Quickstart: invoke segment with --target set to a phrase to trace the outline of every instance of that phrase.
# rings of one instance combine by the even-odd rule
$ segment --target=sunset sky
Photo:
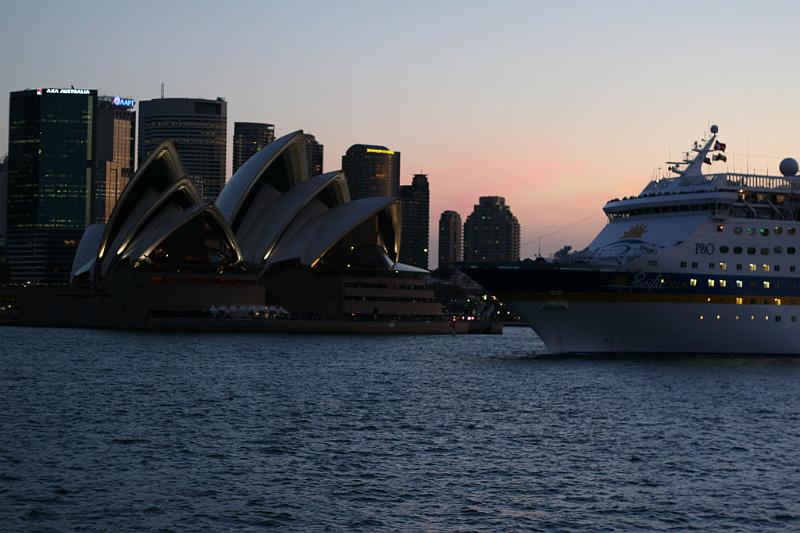
[[[325,170],[340,169],[342,153],[353,143],[382,144],[402,152],[402,183],[421,170],[429,175],[431,186],[431,266],[436,267],[438,214],[454,208],[465,218],[480,195],[504,195],[522,224],[523,257],[536,254],[538,237],[567,228],[542,240],[545,255],[567,244],[583,248],[604,223],[601,207],[607,199],[639,192],[670,156],[676,158],[713,123],[720,125],[720,138],[728,143],[729,169],[775,172],[782,156],[800,156],[800,136],[793,124],[800,114],[800,56],[795,36],[800,4],[791,2],[467,2],[148,1],[130,3],[2,0],[0,7],[0,93],[27,88],[74,85],[143,100],[157,97],[164,81],[167,96],[227,98],[230,136],[234,121],[272,122],[278,134],[304,128],[325,145]],[[0,153],[7,151],[8,96],[0,98]]]

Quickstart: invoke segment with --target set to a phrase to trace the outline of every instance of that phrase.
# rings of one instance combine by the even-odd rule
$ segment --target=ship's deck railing
[[[782,176],[736,173],[718,173],[692,177],[680,176],[660,179],[652,182],[641,194],[625,197],[621,199],[616,198],[608,202],[616,202],[643,198],[679,194],[684,194],[733,189],[739,190],[743,189],[756,192],[761,191],[773,193],[779,192],[788,193],[800,193],[800,176],[791,178]]]
[[[724,176],[727,184],[736,187],[748,189],[796,191],[800,189],[800,178],[789,178],[782,176],[775,176],[737,173],[725,173],[708,176],[711,177]]]

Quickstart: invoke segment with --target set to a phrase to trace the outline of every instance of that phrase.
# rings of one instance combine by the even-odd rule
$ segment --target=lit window
[[[720,269],[723,270],[727,270],[727,263],[725,262],[720,262],[719,265]]]
[[[718,226],[717,224],[717,231],[719,232],[723,232],[725,227],[723,224],[719,224]]]
[[[770,282],[768,281],[763,281],[763,288],[768,289],[770,288]]]
[[[736,297],[736,299],[735,300],[737,305],[742,305],[743,303],[743,298],[741,297]]]
[[[763,271],[768,272],[770,271],[770,265],[766,264],[763,264],[762,267]]]
[[[711,279],[708,279],[707,281],[708,287],[714,287],[715,285],[715,280]]]
[[[697,279],[691,278],[689,281],[690,286],[694,287],[697,286]]]
[[[740,320],[740,316],[738,315],[736,315],[735,318],[737,321]]]
[[[743,282],[740,280],[736,280],[736,287],[738,288],[742,288],[743,286]]]
[[[757,266],[758,265],[750,263],[752,264],[749,264],[749,270],[751,271],[755,271],[757,270]]]
[[[767,322],[769,319],[769,315],[765,315],[765,317],[764,317]]]
[[[721,317],[718,313],[716,316],[716,320],[720,320],[720,316]]]
[[[781,299],[779,298],[775,298],[774,300],[774,304],[778,306],[782,305],[781,304]]]
[[[719,280],[719,286],[722,288],[726,288],[727,286],[727,281],[723,279],[724,280]]]
[[[754,315],[750,315],[750,320],[755,320],[755,316]]]
[[[704,316],[702,315],[700,315],[699,318],[700,320],[704,320]]]

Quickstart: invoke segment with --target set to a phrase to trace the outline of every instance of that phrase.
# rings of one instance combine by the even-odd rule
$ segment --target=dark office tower
[[[381,146],[356,144],[350,147],[342,158],[342,169],[345,173],[352,199],[377,196],[399,196],[400,160],[400,153]]]
[[[234,173],[251,157],[267,145],[275,140],[274,125],[265,123],[243,122],[234,122],[233,149],[233,164],[232,169]]]
[[[400,262],[424,269],[428,269],[429,219],[429,185],[427,175],[423,174],[414,174],[411,185],[404,185],[400,187],[400,192],[402,215],[400,256]]]
[[[460,215],[457,212],[448,210],[443,212],[440,217],[439,224],[439,259],[438,268],[445,268],[450,267],[454,262],[458,262],[462,260],[462,223]]]
[[[226,165],[226,138],[227,103],[222,97],[214,100],[183,98],[163,98],[139,102],[139,140],[138,157],[140,166],[152,151],[163,141],[170,140],[175,144],[186,172],[204,198],[214,200],[225,183]]]
[[[0,157],[0,258],[5,257],[6,248],[7,200],[7,155]]]
[[[310,134],[305,134],[304,136],[306,144],[307,156],[307,160],[309,171],[309,177],[313,177],[323,173],[323,160],[324,146],[316,141],[315,136]]]
[[[93,196],[92,222],[97,223],[105,223],[134,171],[135,149],[136,114],[132,109],[135,104],[135,99],[116,96],[100,96],[98,101],[95,117],[95,160],[96,166]]]
[[[512,214],[503,197],[495,196],[479,197],[479,204],[474,206],[473,212],[468,216],[464,226],[464,261],[519,261],[520,249],[520,226],[516,217]]]
[[[66,88],[44,88],[10,93],[9,132],[7,226],[8,259],[14,281],[61,283],[68,281],[75,250],[90,217],[94,163],[93,119],[97,104],[97,90]]]

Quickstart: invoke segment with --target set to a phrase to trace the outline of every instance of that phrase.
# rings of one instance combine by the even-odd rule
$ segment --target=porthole
[[[779,254],[783,253],[783,247],[779,246],[775,246],[774,248],[774,252],[777,254]]]
[[[741,254],[743,249],[742,248],[742,247],[737,246],[733,248],[734,255],[735,254]]]
[[[795,235],[796,231],[795,228],[791,227],[789,228],[787,228],[787,234],[790,235]]]
[[[755,235],[756,231],[755,228],[751,227],[748,227],[746,231],[748,236],[749,234],[750,236]]]
[[[783,232],[783,228],[779,226],[775,226],[773,230],[776,235],[781,235]]]
[[[727,246],[720,246],[719,251],[721,252],[719,253],[725,254],[729,252],[729,247]]]
[[[794,255],[796,250],[794,247],[787,247],[786,252],[787,254]]]
[[[769,234],[770,233],[768,228],[760,228],[759,231],[760,235],[763,236],[768,236]]]
[[[734,234],[739,235],[740,235],[743,233],[743,229],[740,227],[735,227],[734,230]]]
[[[769,248],[764,247],[766,248],[760,248],[760,254],[763,255],[769,255]]]
[[[754,255],[756,252],[756,248],[754,247],[748,247],[747,250],[747,254],[752,255]]]

